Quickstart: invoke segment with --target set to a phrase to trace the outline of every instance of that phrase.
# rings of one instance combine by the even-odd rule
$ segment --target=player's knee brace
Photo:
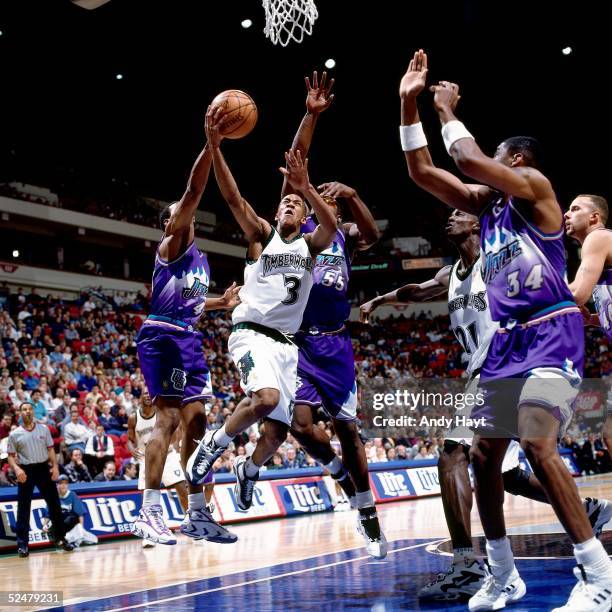
[[[505,491],[514,495],[526,496],[531,490],[529,483],[529,474],[519,466],[516,467],[503,473],[503,477],[504,489]]]

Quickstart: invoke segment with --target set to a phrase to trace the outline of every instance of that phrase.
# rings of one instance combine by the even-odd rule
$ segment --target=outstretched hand
[[[312,77],[312,86],[309,77],[305,77],[305,81],[307,89],[307,95],[306,104],[307,112],[313,114],[319,114],[328,108],[334,99],[335,94],[330,94],[332,88],[334,84],[334,80],[332,77],[328,85],[326,84],[327,78],[327,73],[323,71],[320,83],[319,84],[317,71],[314,71]]]
[[[243,286],[237,286],[237,282],[233,282],[225,291],[221,299],[224,303],[224,307],[229,310],[232,310],[242,302],[239,296],[239,292]]]
[[[428,65],[427,54],[421,49],[414,53],[414,57],[410,62],[407,70],[400,83],[399,92],[401,98],[415,98],[425,88],[428,69]]]
[[[301,154],[299,150],[290,150],[285,153],[286,168],[278,168],[285,177],[290,185],[295,191],[304,192],[308,190],[310,183],[308,173],[308,159],[302,160]]]
[[[439,111],[450,108],[450,110],[454,111],[461,97],[459,94],[459,86],[454,83],[446,81],[441,81],[436,85],[432,85],[429,90],[434,93],[434,106],[438,112]]]
[[[373,313],[375,309],[379,306],[380,302],[379,298],[373,298],[373,299],[360,305],[359,317],[361,323],[368,324],[370,323],[370,317]]]
[[[224,117],[221,106],[214,107],[209,104],[207,111],[205,121],[205,129],[208,145],[213,148],[218,148],[224,137],[222,133],[222,129],[224,125]]]

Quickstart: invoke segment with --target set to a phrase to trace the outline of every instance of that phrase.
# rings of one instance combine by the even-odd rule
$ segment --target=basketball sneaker
[[[143,539],[142,542],[142,548],[148,548],[155,547],[156,545],[156,543],[151,541],[147,539]]]
[[[526,586],[515,567],[509,572],[496,576],[492,572],[488,563],[485,560],[485,577],[481,587],[469,600],[468,607],[470,611],[491,610],[498,610],[504,608],[507,603],[511,603],[519,600],[526,594]]]
[[[567,602],[564,606],[555,609],[551,612],[600,612],[609,611],[612,606],[612,581],[608,575],[599,579],[587,575],[583,566],[579,564],[573,571],[578,581],[574,587]]]
[[[240,456],[235,459],[233,469],[237,480],[234,491],[237,505],[241,509],[246,511],[251,507],[254,488],[256,483],[259,478],[259,474],[255,477],[251,478],[246,475],[245,467],[246,459],[244,456]]]
[[[609,501],[604,499],[600,500],[588,497],[584,499],[584,506],[595,536],[600,538],[604,526],[609,522],[612,517],[612,503]]]
[[[350,504],[349,501],[343,498],[338,498],[336,505],[334,507],[334,511],[337,512],[346,512],[351,510]]]
[[[205,540],[218,543],[233,543],[237,541],[238,537],[234,534],[215,521],[210,513],[205,508],[199,509],[188,510],[180,527],[181,533],[196,540]]]
[[[185,474],[190,484],[194,486],[201,485],[215,462],[223,453],[227,447],[221,447],[216,444],[213,439],[213,431],[209,429],[187,461]]]
[[[439,573],[436,579],[431,582],[420,589],[418,596],[420,599],[443,600],[451,601],[456,600],[464,600],[474,595],[480,588],[486,576],[485,571],[478,561],[473,558],[466,557],[461,561],[453,562],[446,573]]]
[[[176,545],[176,539],[165,523],[161,505],[154,505],[147,507],[142,507],[138,517],[134,523],[132,532],[139,537],[157,543],[169,545]]]
[[[366,550],[369,555],[375,559],[384,559],[387,555],[387,551],[388,547],[386,538],[382,532],[379,523],[375,507],[369,507],[367,508],[359,508],[358,513],[357,530],[363,536],[366,543]]]

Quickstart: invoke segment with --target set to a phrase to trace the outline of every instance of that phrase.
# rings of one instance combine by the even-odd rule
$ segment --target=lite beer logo
[[[279,486],[283,501],[287,504],[288,514],[292,509],[297,513],[307,513],[323,511],[329,508],[322,496],[321,490],[317,483],[292,484]]]
[[[412,488],[405,472],[401,471],[396,472],[375,472],[373,475],[380,486],[379,491],[382,487],[381,496],[383,498],[399,498],[414,495],[414,490]]]
[[[437,468],[432,469],[434,470],[425,470],[417,469],[411,471],[411,475],[420,487],[426,493],[440,492],[440,486]]]
[[[264,493],[260,486],[255,486],[253,493],[252,501],[252,505],[250,509],[245,511],[239,508],[236,497],[235,492],[233,487],[228,487],[227,490],[233,506],[233,511],[237,513],[246,514],[250,510],[254,508],[260,508],[264,507],[266,502]]]

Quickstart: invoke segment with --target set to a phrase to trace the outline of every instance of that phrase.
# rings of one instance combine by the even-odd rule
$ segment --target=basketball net
[[[298,43],[302,42],[305,33],[311,36],[314,23],[318,16],[318,12],[313,0],[262,0],[266,16],[266,24],[264,32],[273,44],[279,44],[284,47],[292,40]]]

